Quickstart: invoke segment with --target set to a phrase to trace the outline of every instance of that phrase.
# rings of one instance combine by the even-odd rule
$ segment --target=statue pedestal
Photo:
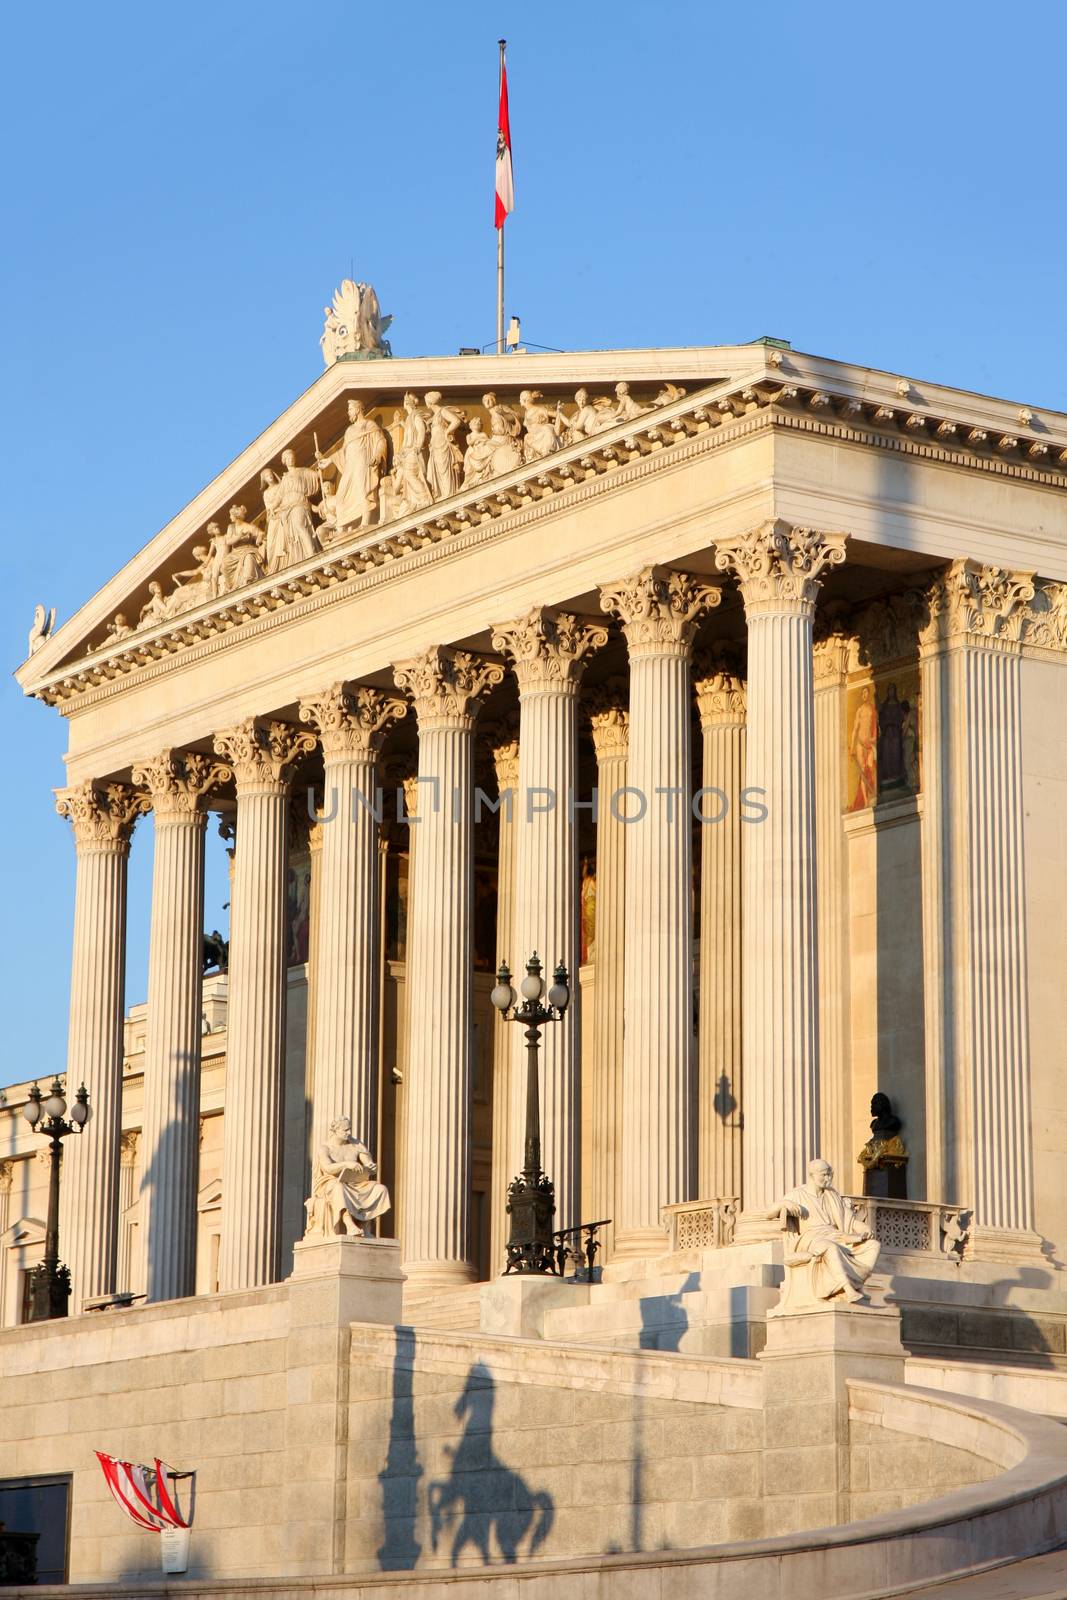
[[[764,1441],[766,1470],[772,1489],[767,1504],[767,1534],[794,1529],[796,1497],[809,1494],[814,1480],[826,1484],[826,1492],[808,1504],[813,1526],[846,1521],[850,1518],[851,1469],[848,1379],[857,1378],[904,1385],[906,1353],[900,1338],[900,1313],[896,1305],[858,1306],[836,1299],[802,1310],[767,1317],[767,1345],[757,1358],[764,1371]]]
[[[301,1322],[319,1321],[340,1324],[356,1322],[396,1325],[402,1321],[402,1292],[405,1279],[400,1264],[400,1245],[397,1240],[340,1236],[330,1239],[304,1239],[294,1246],[294,1271],[288,1280],[291,1303],[301,1301]]]
[[[513,1273],[500,1276],[483,1285],[480,1294],[480,1326],[482,1332],[530,1338],[544,1337],[544,1314],[549,1309],[587,1305],[589,1301],[589,1285],[549,1275]]]

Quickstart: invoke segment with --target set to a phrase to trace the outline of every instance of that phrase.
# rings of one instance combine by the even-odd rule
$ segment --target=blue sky
[[[509,302],[530,341],[569,348],[725,343],[778,334],[800,348],[1067,411],[1063,82],[1067,11],[1051,0],[1013,18],[985,0],[966,7],[678,3],[450,7],[245,3],[79,7],[10,9],[0,74],[4,243],[0,264],[0,433],[6,457],[0,628],[9,669],[19,664],[37,599],[69,615],[318,375],[321,308],[350,266],[377,286],[397,354],[447,353],[494,337],[495,236],[491,228],[497,36],[507,34],[518,211],[509,223]],[[5,673],[0,702],[7,766],[0,797],[7,890],[2,909],[10,1064],[0,1082],[64,1066],[74,859],[66,824],[53,814],[50,788],[62,781],[63,719],[23,697]],[[143,824],[131,859],[128,999],[144,998],[152,834]],[[217,840],[211,852],[206,920],[220,921],[226,881]]]

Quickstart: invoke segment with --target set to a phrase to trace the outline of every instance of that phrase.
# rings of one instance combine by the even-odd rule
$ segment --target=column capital
[[[501,664],[486,657],[450,647],[436,646],[420,655],[394,664],[393,671],[397,686],[408,690],[412,696],[421,732],[433,728],[472,729],[483,696],[503,681],[505,668]]]
[[[136,1165],[139,1150],[141,1135],[140,1130],[124,1130],[120,1136],[119,1149],[120,1165],[124,1167],[132,1167]]]
[[[511,658],[521,693],[551,691],[574,694],[585,668],[587,655],[607,643],[608,631],[605,625],[539,605],[513,621],[493,625],[491,645]]]
[[[11,1159],[1,1159],[0,1164],[0,1192],[8,1192],[13,1188],[14,1164]]]
[[[328,689],[299,703],[300,721],[312,724],[317,731],[325,759],[372,758],[379,754],[389,723],[407,716],[407,703],[403,698],[369,686],[336,683]]]
[[[315,750],[317,740],[313,733],[303,732],[287,723],[273,720],[263,721],[253,717],[236,726],[215,735],[214,747],[232,769],[239,794],[287,792],[297,757]]]
[[[745,725],[747,698],[746,685],[737,668],[736,658],[721,650],[700,653],[694,663],[693,684],[702,730],[718,726],[736,727]]]
[[[969,559],[961,559],[953,562],[940,573],[926,592],[927,619],[920,635],[920,642],[927,648],[950,639],[1002,649],[1018,646],[1027,635],[1032,616],[1030,605],[1036,595],[1032,573],[1015,572]]]
[[[509,717],[485,731],[492,758],[499,792],[517,788],[519,779],[519,743],[518,728],[514,718]]]
[[[78,851],[103,850],[127,851],[136,821],[152,807],[149,797],[132,785],[121,783],[96,784],[89,781],[79,785],[54,791],[57,812],[71,821]]]
[[[794,611],[814,614],[815,601],[821,588],[821,573],[826,566],[844,562],[847,535],[797,527],[781,518],[769,521],[746,533],[719,542],[716,547],[716,567],[721,571],[733,571],[737,578],[747,613]]]
[[[1045,582],[1036,588],[1034,603],[1031,607],[1031,620],[1027,630],[1027,642],[1041,648],[1067,653],[1067,582]]]
[[[629,741],[629,718],[627,686],[621,678],[614,678],[594,687],[586,696],[585,703],[589,718],[595,753],[598,763],[613,759],[622,759],[627,756]]]
[[[659,566],[647,566],[627,580],[601,586],[601,607],[605,612],[615,614],[621,622],[631,657],[657,655],[689,655],[700,614],[721,604],[721,591],[717,585],[707,583],[687,573]]]
[[[204,800],[210,790],[233,777],[232,769],[226,764],[198,752],[184,752],[168,749],[152,760],[135,765],[132,773],[134,784],[148,791],[151,806],[158,820],[177,820],[202,817],[205,809]]]

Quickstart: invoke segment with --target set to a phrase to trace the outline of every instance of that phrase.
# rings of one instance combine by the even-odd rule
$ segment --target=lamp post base
[[[71,1282],[68,1268],[60,1263],[46,1260],[31,1270],[29,1320],[34,1322],[66,1317],[69,1313]]]

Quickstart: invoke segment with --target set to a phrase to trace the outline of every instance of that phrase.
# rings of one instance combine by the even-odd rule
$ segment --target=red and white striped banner
[[[148,1531],[159,1532],[165,1528],[186,1528],[190,1525],[182,1516],[167,1486],[167,1475],[174,1472],[157,1457],[153,1467],[120,1460],[100,1451],[96,1451],[108,1487],[115,1501],[136,1525]]]
[[[500,89],[496,159],[495,228],[502,229],[505,218],[515,209],[506,67],[502,49],[500,71]]]

